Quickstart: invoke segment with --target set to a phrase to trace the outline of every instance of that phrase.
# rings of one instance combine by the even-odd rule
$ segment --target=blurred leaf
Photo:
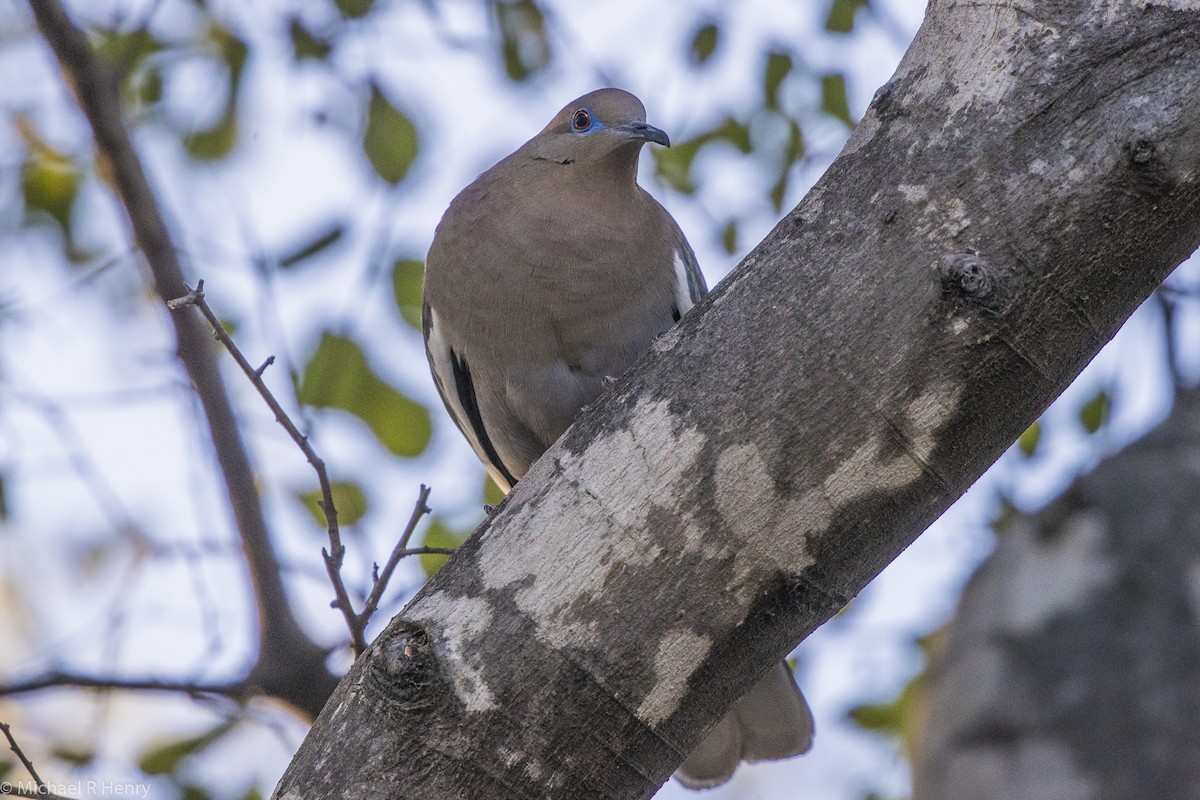
[[[505,494],[490,476],[485,473],[483,485],[483,501],[485,505],[497,505],[504,500]]]
[[[292,267],[319,254],[340,241],[346,232],[345,224],[334,221],[326,229],[318,233],[307,241],[278,258],[278,265],[285,269]]]
[[[328,40],[313,33],[306,27],[298,16],[292,16],[289,20],[289,33],[292,45],[293,58],[298,61],[307,59],[320,60],[326,59],[332,50],[332,44]]]
[[[185,758],[204,749],[233,728],[237,721],[231,719],[223,721],[208,731],[198,736],[185,739],[158,744],[143,752],[138,761],[140,770],[147,775],[162,775],[173,773]]]
[[[422,540],[422,546],[428,547],[451,548],[458,548],[469,536],[471,532],[457,532],[450,529],[440,520],[434,519],[426,530]],[[432,577],[437,571],[448,560],[449,556],[437,554],[423,554],[419,556],[422,567],[428,577]]]
[[[305,367],[297,396],[301,403],[320,408],[334,408],[346,411],[365,422],[383,446],[397,456],[412,457],[421,453],[429,443],[432,431],[430,416],[426,408],[403,395],[375,374],[359,346],[350,339],[326,332],[323,336],[316,351]]]
[[[70,231],[70,214],[78,195],[81,184],[81,172],[72,157],[55,149],[44,140],[28,117],[18,114],[13,119],[18,134],[28,149],[28,154],[21,167],[21,186],[25,207],[29,211],[41,212],[54,219],[69,237]]]
[[[396,304],[403,318],[409,325],[418,330],[422,330],[422,297],[424,266],[423,261],[401,258],[393,264],[392,277],[393,291]]]
[[[1108,419],[1111,409],[1111,399],[1108,393],[1101,390],[1090,400],[1082,406],[1079,412],[1079,420],[1086,432],[1090,434],[1096,433]]]
[[[0,523],[8,522],[9,512],[7,498],[7,482],[4,475],[0,472]]]
[[[139,106],[150,106],[160,102],[163,95],[163,80],[161,71],[155,67],[133,75],[130,79],[133,99]]]
[[[396,184],[404,178],[416,157],[418,150],[417,131],[410,119],[386,99],[376,84],[371,85],[371,94],[363,143],[364,150],[373,168],[387,183]]]
[[[789,166],[795,163],[805,156],[806,148],[802,130],[799,124],[794,120],[788,119],[789,131],[788,140],[784,155],[785,163]]]
[[[5,780],[12,772],[15,766],[15,762],[0,761],[0,781]]]
[[[738,226],[736,220],[729,220],[722,229],[721,236],[721,241],[722,247],[726,253],[731,255],[737,250],[738,234]]]
[[[842,74],[826,74],[821,78],[822,94],[821,108],[824,112],[842,121],[849,127],[853,127],[855,123],[849,112],[846,90],[845,79]]]
[[[134,68],[147,57],[164,49],[164,44],[143,27],[132,31],[120,31],[108,29],[92,29],[93,48],[98,58],[112,68],[127,72]]]
[[[1017,441],[1017,445],[1020,452],[1027,457],[1034,455],[1042,433],[1040,421],[1034,421],[1021,435]]]
[[[361,487],[356,484],[347,482],[331,482],[330,488],[340,528],[344,528],[356,524],[369,511],[367,498]],[[296,496],[305,506],[319,526],[324,529],[328,523],[320,504],[323,497],[319,488],[308,492],[298,492]]]
[[[835,33],[850,33],[853,28],[855,15],[858,9],[866,5],[867,0],[833,0],[825,24],[826,30]]]
[[[74,748],[64,745],[58,745],[51,752],[53,757],[57,759],[68,763],[76,767],[81,767],[86,766],[94,762],[96,755],[92,749]]]
[[[679,191],[690,195],[696,188],[691,174],[691,170],[694,160],[702,148],[715,141],[724,141],[730,143],[743,153],[749,153],[752,147],[749,129],[740,122],[728,116],[720,124],[706,132],[688,140],[677,143],[670,148],[653,150],[657,174]]]
[[[713,130],[712,138],[728,141],[744,154],[750,153],[752,148],[749,127],[732,118],[726,118],[722,124]]]
[[[673,144],[671,148],[656,148],[651,151],[655,161],[656,173],[676,190],[688,194],[694,193],[696,187],[691,175],[691,168],[694,160],[700,149],[711,137],[702,136]]]
[[[256,786],[251,786],[238,800],[263,800],[262,794]]]
[[[212,800],[212,794],[207,788],[189,784],[182,787],[180,795],[180,800]]]
[[[793,60],[790,54],[781,52],[770,52],[767,57],[764,75],[764,95],[766,107],[774,109],[779,107],[779,90],[783,82],[791,71],[793,67]]]
[[[352,19],[361,18],[371,11],[374,4],[374,0],[335,0],[338,9],[344,17]]]
[[[895,699],[887,703],[862,705],[852,709],[848,715],[859,727],[889,737],[902,743],[911,756],[919,739],[922,722],[922,707],[925,701],[927,677],[923,670],[911,679],[903,688]]]
[[[238,137],[238,128],[237,121],[232,109],[227,109],[221,120],[211,128],[188,134],[184,139],[184,146],[189,155],[198,161],[212,161],[226,157],[233,149]]]
[[[773,184],[769,194],[773,209],[778,213],[782,211],[783,206],[789,182],[786,168],[780,176],[777,181]]]
[[[689,54],[690,61],[696,65],[702,65],[708,62],[715,52],[719,42],[719,29],[715,23],[709,22],[697,29],[692,39]]]
[[[542,11],[533,0],[493,0],[501,46],[501,53],[507,74],[514,81],[524,81],[547,66],[552,55]]]
[[[215,23],[210,30],[210,37],[217,46],[221,56],[229,71],[230,87],[230,105],[234,104],[232,99],[237,96],[244,67],[249,51],[248,45],[229,28]]]

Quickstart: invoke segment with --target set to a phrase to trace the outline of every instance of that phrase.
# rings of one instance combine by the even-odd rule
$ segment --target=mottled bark
[[[952,625],[946,651],[930,666],[928,712],[914,774],[917,800],[1129,800],[1135,798],[1183,800],[1200,796],[1200,546],[1200,389],[1181,396],[1172,415],[1155,431],[1077,481],[1063,497],[1031,518],[1020,518],[1000,531],[996,550],[970,580]]]
[[[641,798],[650,796],[740,692],[853,596],[976,479],[1071,380],[1155,286],[1200,243],[1200,11],[1193,2],[934,2],[913,45],[835,163],[797,209],[539,462],[502,507],[390,625],[337,689],[275,792],[278,798]]]

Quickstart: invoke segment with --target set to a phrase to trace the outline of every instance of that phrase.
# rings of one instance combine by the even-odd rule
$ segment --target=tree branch
[[[189,314],[171,314],[179,357],[201,401],[222,476],[246,556],[259,614],[259,653],[254,675],[265,691],[315,715],[335,681],[325,668],[325,650],[306,637],[290,608],[255,486],[253,471],[218,366],[216,354],[198,319]],[[82,32],[73,24],[59,0],[31,0],[30,6],[39,29],[60,63],[62,70],[93,130],[100,157],[109,163],[116,191],[127,212],[135,240],[148,265],[156,291],[163,300],[188,294],[183,272],[167,226],[125,126],[118,89],[111,73],[96,57]],[[302,675],[299,681],[288,672]]]
[[[8,741],[10,749],[17,757],[36,784],[39,793],[46,791],[46,785],[36,770],[30,759],[26,755],[21,748],[12,734],[10,725],[0,721],[0,731]]]
[[[104,690],[151,691],[187,694],[191,696],[214,695],[241,701],[255,693],[254,688],[244,680],[220,683],[200,683],[196,682],[154,679],[141,679],[118,677],[102,677],[59,672],[52,672],[28,680],[0,685],[0,697],[13,696],[55,688],[72,688]]]
[[[356,613],[341,575],[345,549],[341,540],[331,486],[324,463],[307,438],[298,428],[262,379],[263,372],[274,361],[272,355],[258,368],[253,367],[227,332],[205,299],[202,279],[195,288],[182,297],[167,300],[167,307],[173,311],[189,305],[197,307],[210,325],[216,337],[231,355],[271,410],[277,422],[282,426],[316,472],[322,496],[320,506],[326,519],[330,548],[321,550],[324,564],[335,593],[334,606],[341,611],[350,633],[352,649],[356,657],[366,649],[365,630],[400,560],[406,556],[440,550],[436,548],[407,549],[407,545],[421,518],[430,512],[427,502],[431,490],[421,484],[418,498],[407,524],[382,573],[376,571],[371,592],[361,613]]]

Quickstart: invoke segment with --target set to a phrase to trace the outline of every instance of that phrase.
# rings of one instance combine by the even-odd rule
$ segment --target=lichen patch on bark
[[[576,488],[574,492],[553,492],[515,508],[513,518],[505,526],[511,534],[496,543],[485,537],[480,549],[480,574],[486,588],[513,591],[515,604],[534,621],[539,639],[553,647],[602,647],[595,621],[567,612],[572,606],[583,607],[603,592],[609,576],[626,564],[641,565],[647,557],[646,523],[655,506],[628,503],[627,498],[643,495],[646,484],[666,487],[658,496],[668,498],[668,513],[680,514],[679,502],[685,495],[684,478],[704,449],[706,437],[673,412],[665,400],[644,400],[628,413],[629,427],[600,435],[578,456],[561,450],[558,457],[540,460],[526,480],[545,469],[559,472],[558,480]]]
[[[435,592],[424,598],[418,609],[420,615],[413,618],[419,621],[424,619],[440,634],[435,641],[439,655],[446,666],[445,673],[452,683],[457,697],[468,711],[479,712],[491,710],[497,707],[495,696],[485,680],[483,667],[471,655],[481,650],[473,643],[476,639],[487,636],[493,615],[489,602],[483,597],[454,596],[444,592]]]
[[[688,680],[709,653],[713,643],[711,638],[686,628],[677,628],[667,632],[660,641],[654,664],[655,683],[636,710],[637,716],[651,726],[656,726],[676,712],[687,691]]]

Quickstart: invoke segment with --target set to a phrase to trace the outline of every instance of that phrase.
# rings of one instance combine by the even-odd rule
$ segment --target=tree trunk
[[[543,457],[499,510],[398,616],[341,682],[275,792],[278,798],[649,798],[739,694],[852,597],[972,483],[1043,410],[1200,239],[1200,16],[1196,2],[1031,2],[936,2],[892,81],[880,90],[843,152],[797,209]]]
[[[1031,518],[1022,518],[1000,530],[996,550],[969,581],[952,626],[947,648],[929,668],[928,710],[914,769],[917,800],[1006,800],[1111,800],[1139,798],[1186,800],[1200,796],[1200,636],[1196,636],[1200,605],[1200,389],[1181,395],[1172,415],[1158,429],[1079,480],[1059,500]]]

